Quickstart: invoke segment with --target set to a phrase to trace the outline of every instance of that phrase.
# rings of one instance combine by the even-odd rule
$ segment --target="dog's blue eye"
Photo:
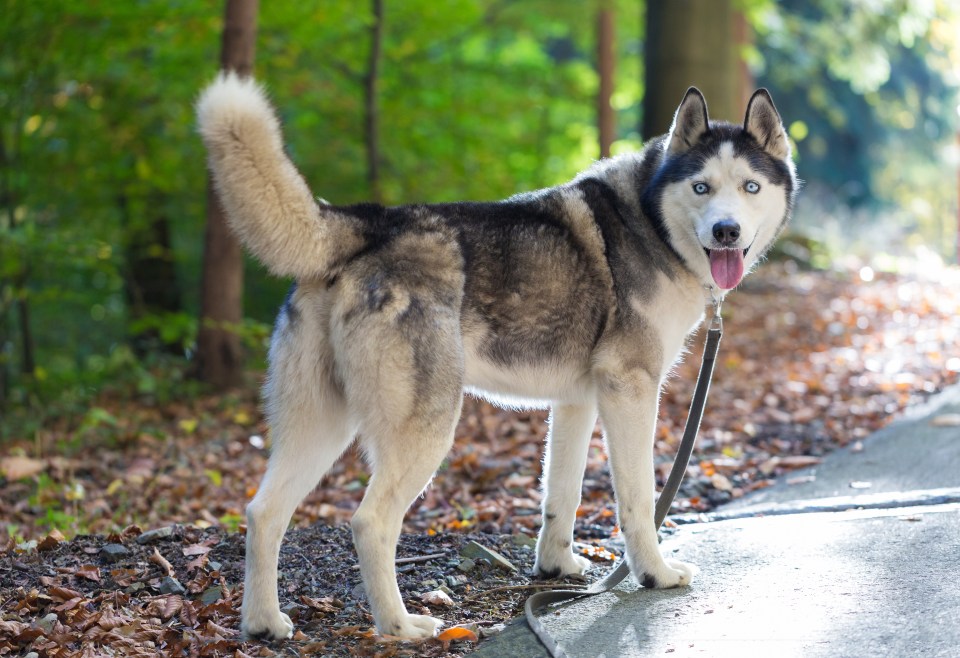
[[[749,193],[754,194],[758,193],[760,189],[760,185],[755,181],[750,180],[745,183],[744,189]]]
[[[703,182],[698,182],[693,184],[693,188],[694,192],[698,195],[702,195],[707,193],[710,189],[709,185]]]

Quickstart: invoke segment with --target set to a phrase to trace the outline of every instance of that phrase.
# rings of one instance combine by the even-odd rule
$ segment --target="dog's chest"
[[[662,364],[661,379],[666,376],[683,351],[688,335],[694,331],[704,316],[705,298],[704,291],[693,278],[671,281],[662,276],[657,293],[652,299],[630,298],[631,305],[636,312],[645,318],[658,337],[662,356]]]

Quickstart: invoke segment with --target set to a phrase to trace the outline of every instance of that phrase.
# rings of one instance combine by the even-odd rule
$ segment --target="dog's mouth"
[[[731,289],[737,286],[744,276],[744,260],[750,248],[749,246],[744,249],[709,249],[704,247],[704,251],[710,262],[711,274],[716,284],[722,289]]]

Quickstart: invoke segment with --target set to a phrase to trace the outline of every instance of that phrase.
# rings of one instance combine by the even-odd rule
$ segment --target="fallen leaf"
[[[299,598],[307,606],[315,610],[326,613],[333,613],[344,607],[343,603],[333,597],[314,598],[304,595]]]
[[[183,598],[177,595],[172,595],[153,599],[143,611],[149,616],[158,616],[165,621],[169,620],[183,608]]]
[[[930,425],[936,427],[956,427],[960,426],[960,414],[953,413],[951,414],[945,414],[937,416],[930,420]]]
[[[436,637],[442,642],[458,641],[462,640],[472,642],[478,642],[478,636],[470,629],[460,626],[456,626],[445,630]]]
[[[779,465],[785,468],[793,469],[794,468],[802,468],[820,464],[822,460],[820,457],[804,455],[787,455],[779,458]]]
[[[58,530],[55,527],[45,538],[38,542],[37,549],[39,551],[45,551],[53,549],[61,542],[65,540],[64,535]]]
[[[57,585],[52,585],[48,587],[47,594],[52,600],[63,602],[76,598],[80,598],[84,595],[81,592]]]
[[[192,434],[196,429],[198,425],[198,420],[191,418],[179,420],[178,427],[188,434]]]
[[[74,573],[78,576],[95,582],[99,583],[101,578],[100,571],[98,567],[94,565],[84,565],[77,568]]]
[[[173,577],[175,574],[173,567],[159,552],[155,547],[154,552],[148,557],[149,561],[161,567],[167,576]]]
[[[194,544],[189,546],[184,547],[182,550],[184,556],[192,556],[203,555],[211,551],[212,547],[200,544]]]
[[[0,460],[0,472],[9,480],[17,480],[30,477],[46,470],[47,466],[46,462],[34,459],[24,456],[9,456]]]
[[[421,601],[429,605],[449,607],[453,607],[456,605],[452,598],[447,593],[440,590],[435,590],[424,593],[420,596]]]

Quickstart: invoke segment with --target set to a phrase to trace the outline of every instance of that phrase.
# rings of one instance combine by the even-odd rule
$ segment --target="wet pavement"
[[[705,517],[688,518],[661,546],[665,554],[695,564],[701,569],[690,588],[662,591],[644,590],[629,579],[612,591],[540,612],[541,621],[569,657],[708,656],[831,656],[960,656],[960,426],[953,424],[960,412],[960,387],[954,387],[864,441],[861,450],[839,450],[805,473],[793,473],[802,484],[780,484],[738,500]],[[474,656],[549,656],[522,619],[512,622],[501,635],[481,644]]]

